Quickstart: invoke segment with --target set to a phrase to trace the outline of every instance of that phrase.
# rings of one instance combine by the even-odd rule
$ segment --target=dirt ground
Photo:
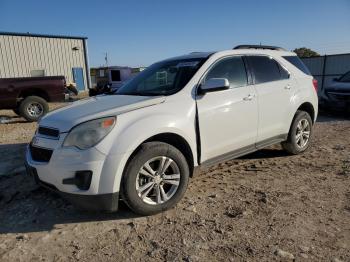
[[[320,116],[316,124],[311,148],[300,156],[287,156],[278,145],[268,148],[242,158],[222,163],[202,172],[192,179],[184,199],[172,210],[151,217],[139,217],[133,214],[121,203],[119,212],[114,214],[95,214],[78,211],[70,204],[56,195],[36,186],[26,174],[23,168],[23,150],[35,131],[36,123],[25,123],[19,118],[8,124],[0,124],[0,148],[2,177],[0,175],[0,261],[186,261],[350,261],[350,121],[342,117]],[[4,110],[1,115],[12,114]]]

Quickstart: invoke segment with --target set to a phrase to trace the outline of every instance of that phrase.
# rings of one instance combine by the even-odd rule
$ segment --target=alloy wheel
[[[170,158],[166,156],[158,156],[147,161],[140,169],[136,178],[136,190],[138,195],[141,199],[144,202],[151,205],[157,205],[162,204],[170,200],[175,194],[179,186],[181,177],[179,168],[175,161]]]
[[[310,124],[308,120],[303,118],[299,121],[296,129],[296,133],[295,140],[298,147],[302,149],[303,148],[308,144],[310,136],[311,128]]]
[[[32,117],[38,117],[42,115],[44,111],[44,109],[42,105],[39,103],[33,102],[28,105],[27,110],[28,114]]]

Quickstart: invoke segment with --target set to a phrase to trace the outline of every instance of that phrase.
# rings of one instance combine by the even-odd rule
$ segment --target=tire
[[[301,153],[308,149],[312,135],[313,129],[313,124],[312,120],[310,116],[307,112],[298,110],[295,115],[288,135],[287,141],[281,143],[284,150],[291,154],[296,155]],[[307,141],[305,141],[306,139],[307,137]]]
[[[140,149],[132,158],[129,162],[124,172],[121,187],[121,194],[124,201],[129,207],[134,212],[141,215],[152,215],[169,209],[175,206],[181,199],[186,191],[189,179],[189,166],[183,154],[176,148],[168,144],[160,142],[149,142],[142,144]],[[162,176],[156,175],[159,171],[159,167],[162,160],[166,160],[164,167],[170,162],[165,172],[160,172]],[[156,173],[150,176],[150,172],[145,172],[144,165],[148,162],[152,172],[156,171]],[[161,176],[169,179],[162,180]],[[146,197],[141,198],[142,194]],[[161,194],[162,191],[166,194]],[[169,175],[173,176],[171,179]]]
[[[19,115],[23,117],[28,121],[32,122],[33,121],[37,121],[49,111],[49,108],[47,102],[43,98],[36,96],[28,96],[20,103],[19,110]]]

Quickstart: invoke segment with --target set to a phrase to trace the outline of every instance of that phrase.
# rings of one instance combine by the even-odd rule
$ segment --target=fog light
[[[92,176],[92,171],[88,171],[77,171],[74,178],[71,178],[63,179],[62,183],[65,184],[75,185],[81,190],[88,190],[90,187]]]

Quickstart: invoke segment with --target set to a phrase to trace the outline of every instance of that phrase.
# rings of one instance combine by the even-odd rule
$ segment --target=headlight
[[[114,126],[116,121],[116,117],[106,117],[108,118],[103,118],[85,122],[74,127],[69,133],[65,139],[63,146],[65,147],[74,146],[80,149],[86,149],[92,147],[98,143],[112,130]]]

